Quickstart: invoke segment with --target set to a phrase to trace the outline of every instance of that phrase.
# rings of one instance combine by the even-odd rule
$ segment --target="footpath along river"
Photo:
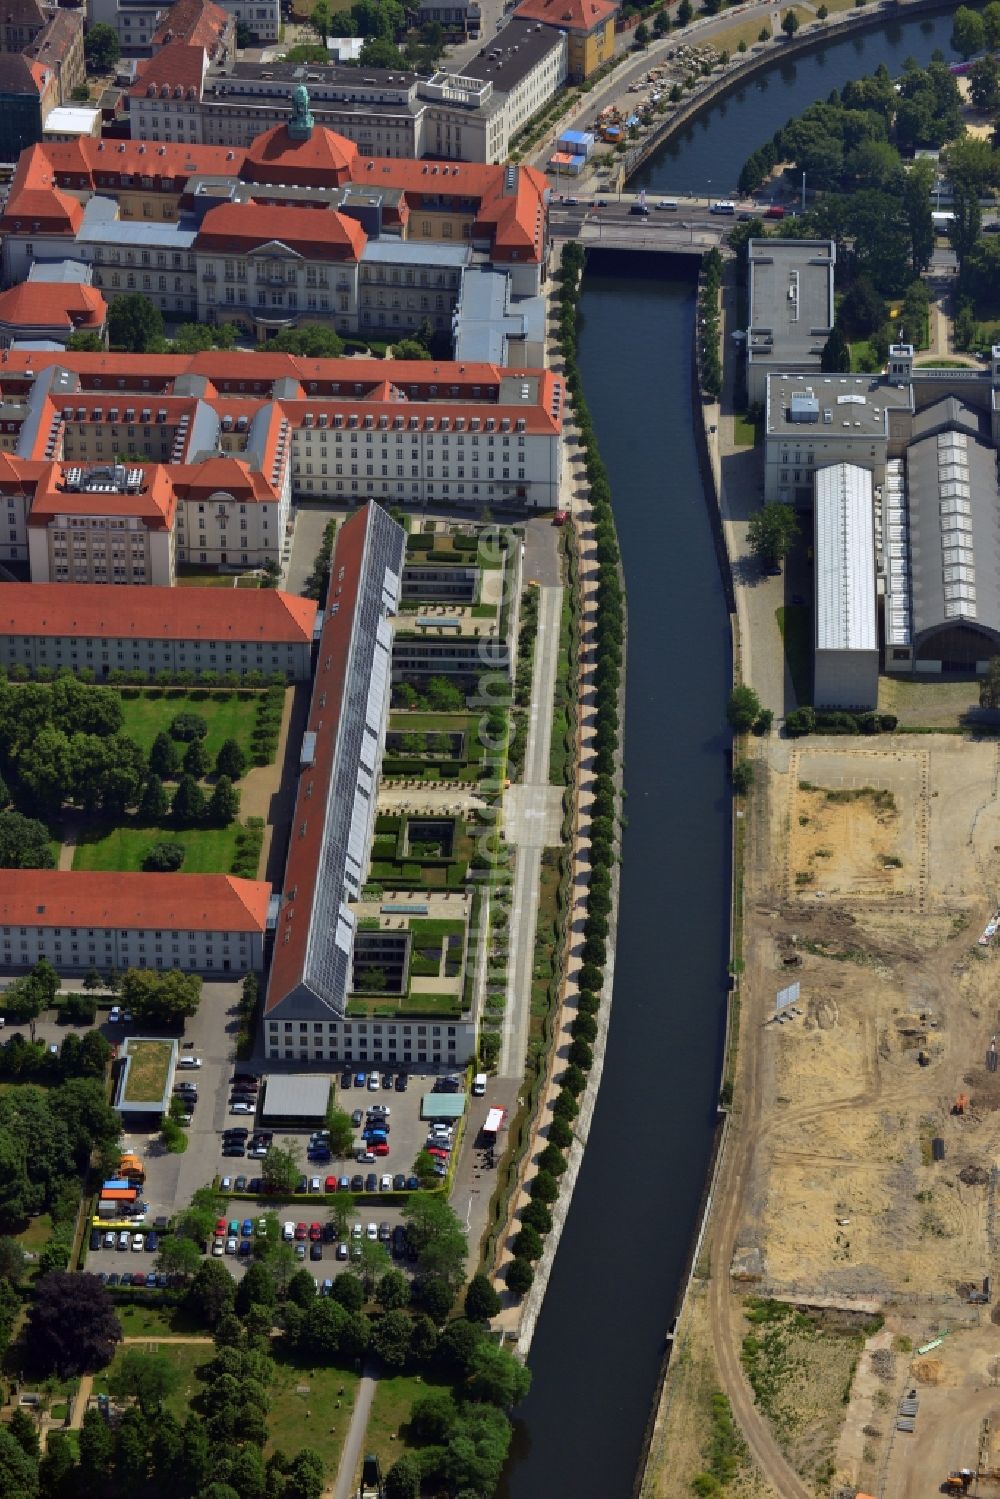
[[[694,260],[593,255],[587,264],[579,354],[587,397],[611,478],[629,602],[623,867],[612,1017],[602,1084],[589,1141],[530,1354],[534,1388],[515,1416],[517,1433],[501,1492],[509,1499],[627,1499],[632,1491],[663,1354],[694,1235],[711,1149],[724,1027],[728,946],[730,799],[727,780],[724,706],[732,670],[728,621],[692,430],[691,357],[694,311]],[[908,55],[925,64],[937,46],[949,54],[950,16],[895,22],[783,63],[720,103],[648,163],[634,183],[665,193],[731,190],[745,157],[810,102],[884,62],[896,73]]]

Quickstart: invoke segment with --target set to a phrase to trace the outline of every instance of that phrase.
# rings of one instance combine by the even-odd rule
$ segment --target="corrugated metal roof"
[[[421,1101],[421,1118],[425,1120],[457,1120],[464,1115],[467,1100],[465,1093],[441,1094],[430,1093],[424,1095]]]
[[[855,465],[839,464],[816,472],[815,521],[816,591],[816,650],[878,650],[875,598],[874,516],[871,472]]]
[[[289,1074],[285,1075],[267,1075],[262,1113],[263,1118],[299,1117],[306,1120],[325,1116],[329,1100],[331,1083],[329,1076],[312,1074]]]

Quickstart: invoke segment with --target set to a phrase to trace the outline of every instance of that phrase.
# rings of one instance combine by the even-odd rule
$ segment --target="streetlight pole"
[[[802,176],[802,187],[801,192],[802,196],[801,205],[802,212],[804,213],[806,208],[806,173],[803,169]]]

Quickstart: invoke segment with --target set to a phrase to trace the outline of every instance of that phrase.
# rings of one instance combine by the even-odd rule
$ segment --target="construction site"
[[[725,1388],[748,1444],[738,1452],[728,1492],[912,1499],[938,1490],[1000,1496],[1000,1309],[995,1291],[997,1190],[1000,1153],[1000,961],[997,912],[1000,899],[1000,745],[941,733],[878,739],[771,740],[762,745],[748,818],[740,1072],[736,1090],[731,1178],[740,1185],[719,1202],[677,1334],[673,1387],[653,1441],[696,1474],[719,1444],[710,1391]],[[653,1460],[644,1493],[660,1494]],[[775,1466],[761,1460],[775,1444]]]

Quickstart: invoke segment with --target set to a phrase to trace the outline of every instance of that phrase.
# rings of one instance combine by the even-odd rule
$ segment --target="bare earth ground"
[[[975,1466],[983,1416],[1000,1431],[1000,1333],[992,1307],[969,1302],[995,1268],[993,1166],[1000,1157],[1000,1072],[989,1072],[986,1055],[1000,1027],[1000,953],[976,942],[1000,897],[1000,746],[947,734],[759,742],[746,894],[743,1047],[757,1047],[752,1094],[736,1105],[757,1118],[737,1194],[718,1206],[736,1222],[732,1263],[713,1263],[682,1323],[644,1490],[651,1496],[684,1490],[704,1463],[705,1382],[718,1383],[718,1316],[724,1316],[748,1374],[744,1337],[749,1330],[758,1349],[752,1371],[756,1404],[786,1460],[812,1494],[862,1490],[883,1499],[909,1499],[935,1492],[952,1467]],[[760,1327],[745,1321],[751,1297],[774,1298],[795,1308]],[[921,1397],[914,1434],[896,1431],[897,1401],[912,1387]],[[795,1013],[777,1022],[774,995],[793,980],[802,986]],[[911,1350],[944,1332],[945,1343],[920,1358]],[[730,1493],[756,1473],[749,1454]],[[778,1489],[799,1493],[787,1468]],[[963,1114],[951,1112],[959,1094],[969,1099]],[[933,1140],[943,1141],[944,1159],[934,1160]]]

